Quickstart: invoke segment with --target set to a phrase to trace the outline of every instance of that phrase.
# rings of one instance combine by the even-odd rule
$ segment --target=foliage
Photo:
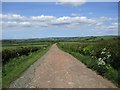
[[[111,80],[118,85],[120,80],[119,75],[118,75],[120,71],[120,57],[119,53],[120,49],[119,47],[120,45],[120,41],[116,39],[117,40],[103,41],[105,40],[96,42],[88,43],[80,43],[74,44],[76,43],[71,44],[62,42],[57,44],[59,45],[58,46],[62,49],[66,51],[74,56],[80,60],[85,64],[87,65],[87,67],[91,68],[97,71],[98,73],[99,74],[104,76],[105,77],[106,77]]]
[[[43,47],[39,47],[39,46],[38,47],[20,47],[15,49],[5,49],[2,51],[2,62],[4,64],[10,61],[9,60],[16,57],[18,57],[23,55],[26,55],[26,56],[29,55],[29,53],[33,52],[38,51],[39,49],[43,48]],[[44,47],[45,47],[45,46]]]

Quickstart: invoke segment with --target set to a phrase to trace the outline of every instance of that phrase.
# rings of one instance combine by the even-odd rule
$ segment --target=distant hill
[[[120,38],[120,37],[116,36],[89,36],[87,37],[56,37],[44,38],[40,38],[26,39],[16,39],[2,40],[2,44],[5,44],[10,43],[8,44],[13,43],[17,43],[15,44],[20,43],[32,43],[47,42],[92,42],[106,40],[116,39]]]

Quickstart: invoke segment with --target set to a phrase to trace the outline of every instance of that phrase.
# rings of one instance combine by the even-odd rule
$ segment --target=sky
[[[58,1],[62,2],[60,1],[65,2],[119,2],[119,0],[28,0],[30,1],[26,0],[0,0],[3,2],[58,2]]]
[[[75,37],[94,36],[114,35],[117,35],[118,33],[118,3],[116,2],[81,2],[77,3],[73,2],[3,2],[2,5],[2,12],[0,15],[0,19],[2,19],[2,21],[0,21],[1,24],[2,22],[2,39],[20,39],[37,38],[56,37]]]

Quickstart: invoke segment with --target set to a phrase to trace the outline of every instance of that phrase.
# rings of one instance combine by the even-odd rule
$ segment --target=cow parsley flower
[[[105,54],[107,52],[102,51],[101,54]]]
[[[105,63],[102,58],[99,58],[97,63],[99,64],[97,65],[105,65]]]
[[[110,53],[108,56],[107,54],[107,58],[110,58],[111,57]]]
[[[108,49],[104,48],[103,47],[103,51],[106,51]]]

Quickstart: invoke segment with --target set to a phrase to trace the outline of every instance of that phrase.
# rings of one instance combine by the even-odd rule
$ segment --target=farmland
[[[120,84],[120,76],[119,78],[120,70],[120,57],[119,53],[120,39],[116,36],[99,36],[97,37],[75,37],[63,38],[65,37],[57,38],[51,38],[41,39],[17,40],[3,40],[1,52],[2,54],[2,71],[3,87],[9,87],[11,83],[19,77],[20,77],[23,72],[27,70],[31,65],[39,59],[48,51],[52,44],[57,44],[58,47],[62,50],[70,54],[83,63],[89,68],[90,68],[95,71],[100,75],[101,75],[109,80],[110,80],[117,86],[119,86]],[[54,61],[54,57],[57,59],[55,60],[59,59],[59,58],[55,56],[51,54],[51,59],[52,57]],[[56,63],[59,61],[55,61]],[[55,52],[57,53],[56,49]],[[55,48],[57,48],[56,45]],[[50,50],[49,53],[51,53]],[[79,70],[79,69],[80,68],[76,69]],[[54,49],[53,52],[54,54]]]

